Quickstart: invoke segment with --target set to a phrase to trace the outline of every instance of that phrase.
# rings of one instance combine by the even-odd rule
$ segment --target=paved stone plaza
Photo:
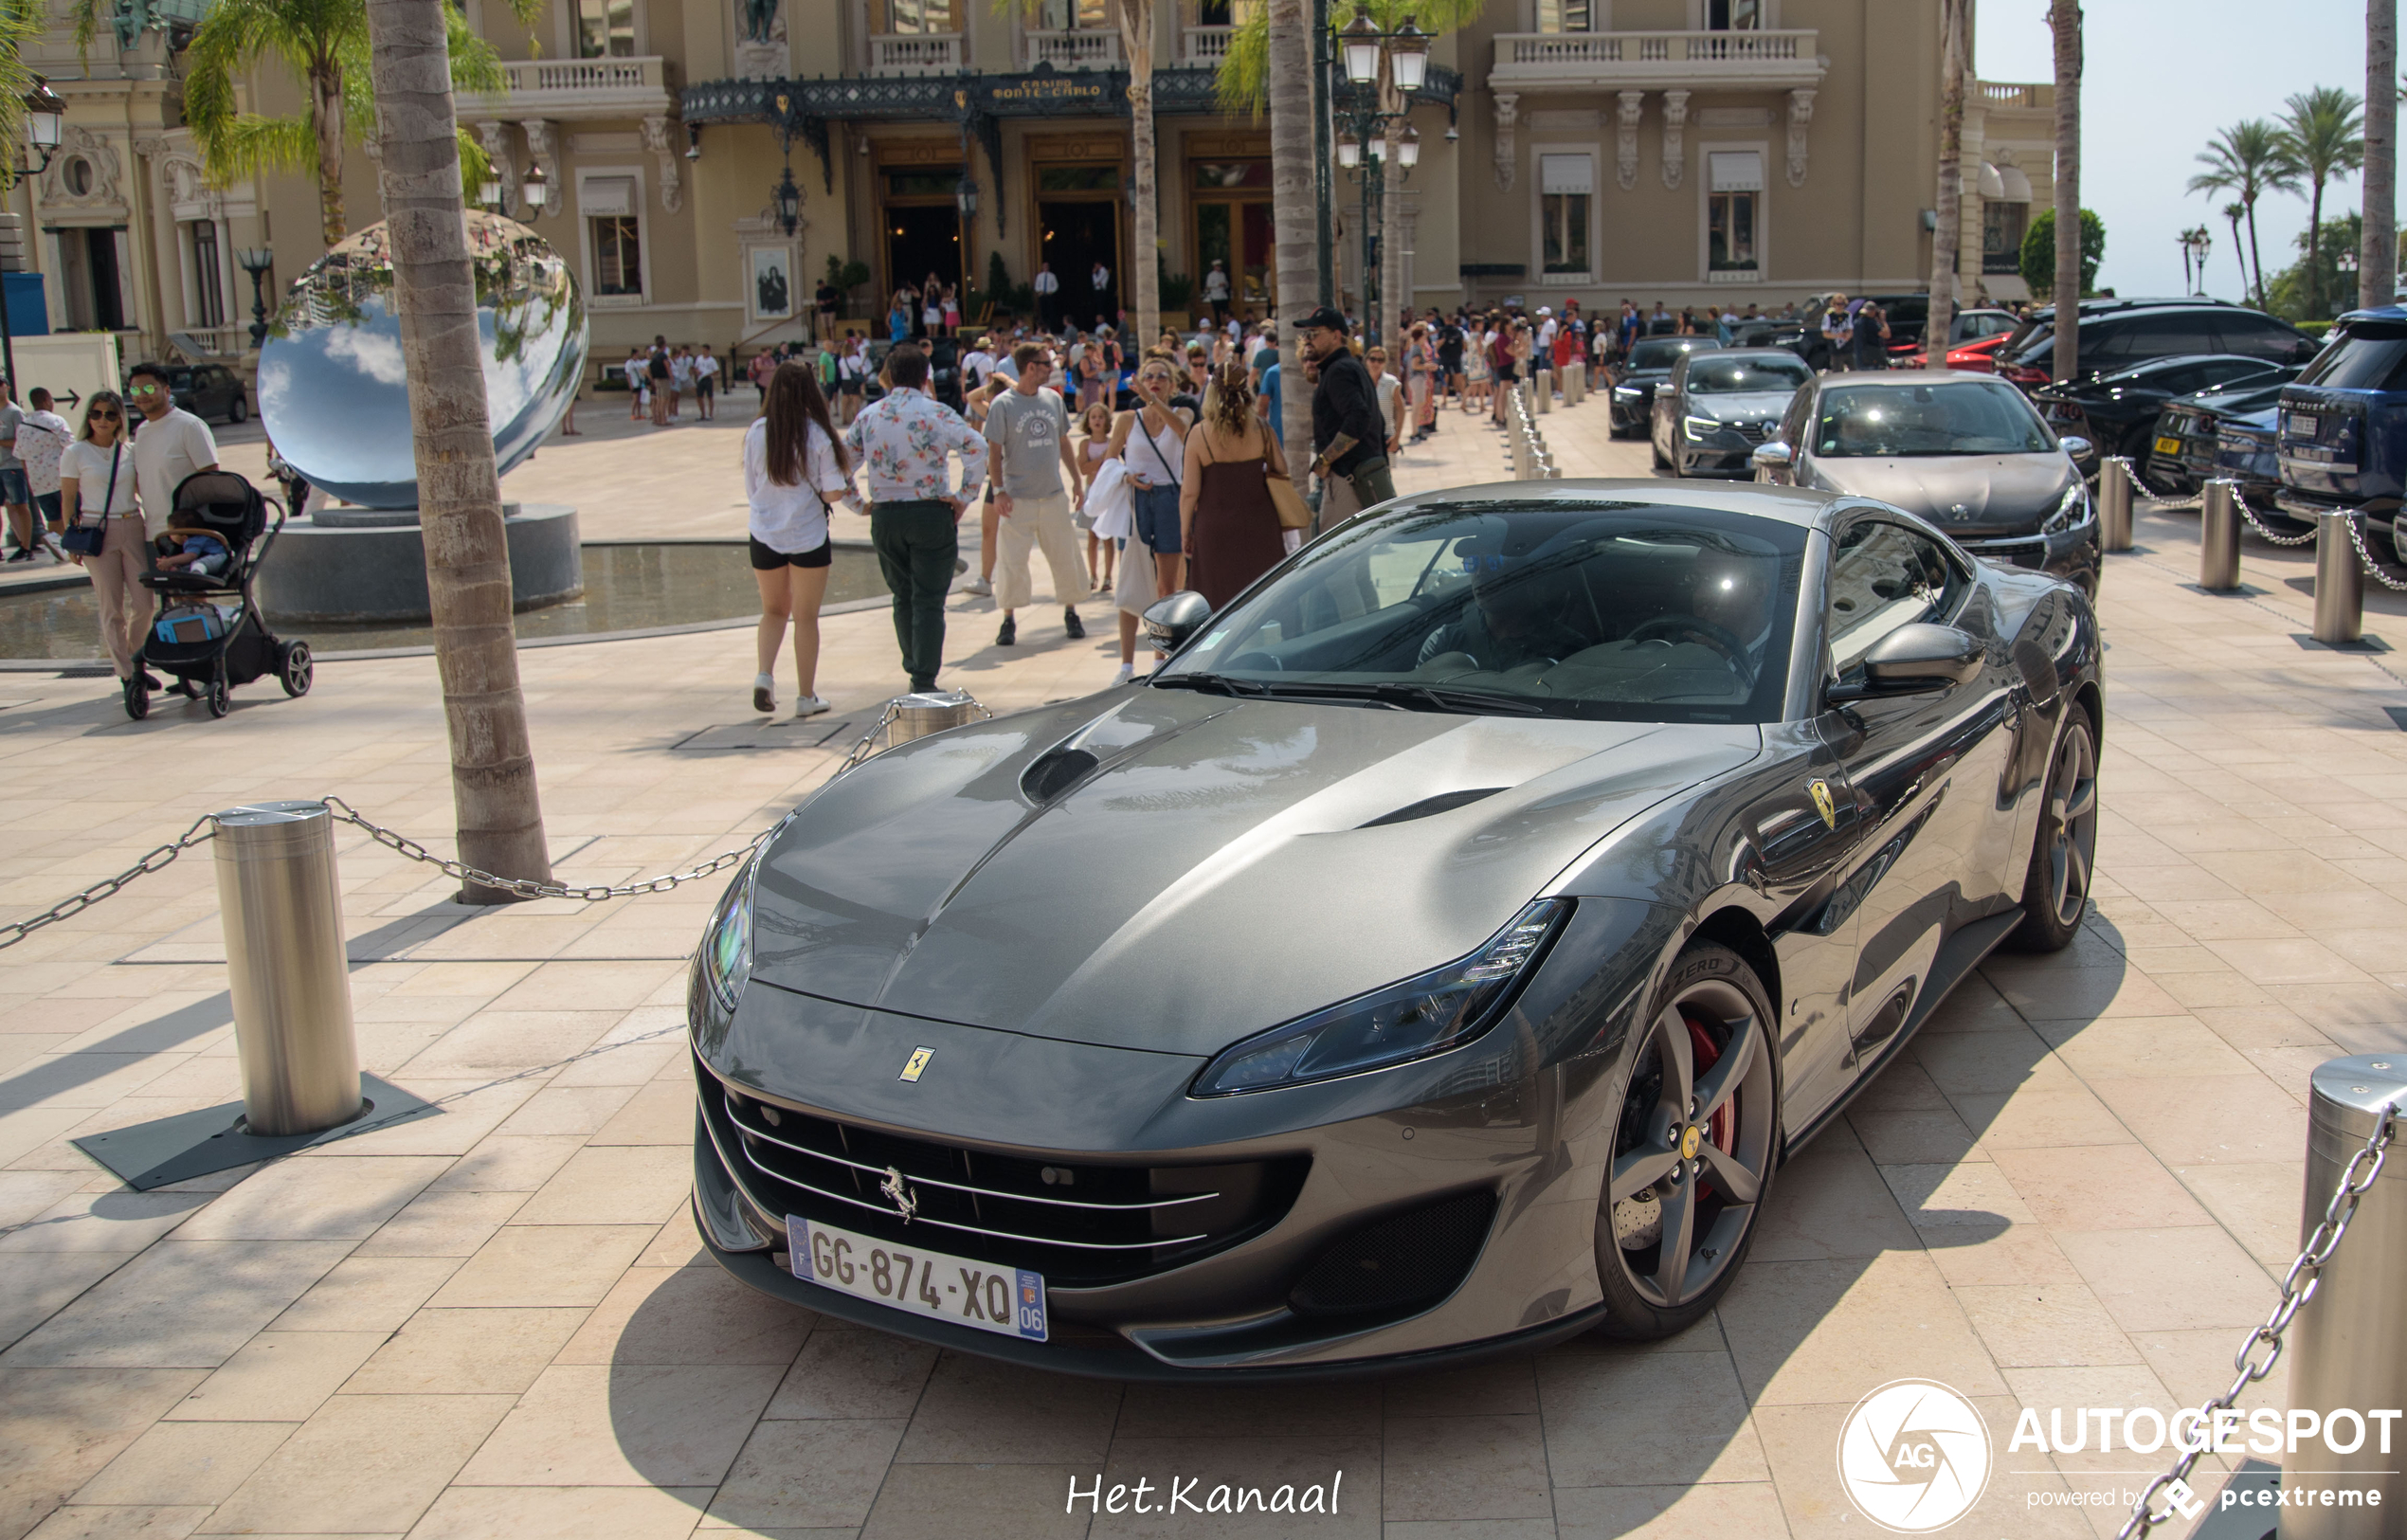
[[[1971,1395],[1991,1422],[1999,1469],[1963,1536],[2110,1535],[2125,1511],[2049,1499],[2138,1489],[2163,1456],[2006,1452],[2019,1408],[2195,1404],[2223,1387],[2239,1337],[2269,1310],[2297,1241],[2307,1072],[2331,1055],[2406,1046],[2407,737],[2384,712],[2407,701],[2400,657],[2305,649],[2311,559],[2250,547],[2248,595],[2195,591],[2195,514],[2144,514],[2140,553],[2111,560],[2101,603],[2110,651],[2098,910],[2072,951],[1987,963],[1848,1114],[1784,1172],[1744,1274],[1708,1323],[1648,1351],[1587,1340],[1457,1373],[1304,1388],[1177,1390],[1051,1378],[820,1319],[734,1285],[700,1252],[687,1210],[694,1092],[679,1035],[687,953],[717,887],[593,905],[553,900],[475,914],[445,902],[450,884],[356,836],[340,842],[364,1066],[442,1106],[442,1114],[168,1190],[131,1193],[66,1142],[240,1095],[208,851],[0,955],[0,1539],[221,1534],[648,1540],[714,1531],[778,1536],[1328,1535],[1424,1540],[1867,1534],[1834,1469],[1837,1422],[1875,1385],[1926,1376]],[[332,793],[441,848],[452,816],[434,662],[418,656],[327,664],[303,701],[254,686],[221,723],[174,699],[130,724],[108,680],[0,675],[0,750],[16,768],[0,854],[0,914],[41,908],[230,804]],[[742,842],[821,782],[899,679],[885,613],[831,617],[821,685],[837,711],[803,728],[752,726],[750,628],[525,651],[521,661],[557,869],[586,882],[667,870]],[[588,538],[740,534],[740,390],[715,429],[630,427],[605,401],[510,480],[512,497],[579,504]],[[994,649],[991,601],[958,598],[945,678],[1003,711],[1101,688],[1117,661],[1108,624],[1071,644],[1039,608],[1020,648]],[[1344,1471],[1338,1513],[1323,1518],[1065,1514],[1071,1481],[1322,1482]],[[1455,415],[1400,467],[1407,490],[1494,479],[1501,438]],[[1595,399],[1542,420],[1566,474],[1646,475],[1645,445],[1607,443]],[[2368,625],[2407,644],[2407,607],[2381,596]],[[2279,1373],[2242,1404],[2284,1404]]]

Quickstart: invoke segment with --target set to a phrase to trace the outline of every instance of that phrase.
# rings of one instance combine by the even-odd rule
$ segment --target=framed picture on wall
[[[756,246],[750,249],[750,306],[754,320],[773,320],[790,317],[796,313],[797,297],[793,278],[790,248],[783,246]]]

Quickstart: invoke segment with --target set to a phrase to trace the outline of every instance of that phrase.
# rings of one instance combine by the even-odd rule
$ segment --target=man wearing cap
[[[1385,451],[1386,437],[1375,386],[1365,365],[1350,350],[1345,317],[1332,307],[1320,306],[1295,322],[1302,357],[1316,364],[1318,375],[1312,397],[1313,440],[1317,451],[1310,469],[1322,477],[1323,498],[1317,527],[1324,530],[1358,511],[1396,497]]]

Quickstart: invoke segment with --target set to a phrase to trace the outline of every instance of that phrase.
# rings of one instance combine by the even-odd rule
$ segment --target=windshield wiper
[[[1337,682],[1313,682],[1276,687],[1279,694],[1371,700],[1406,709],[1525,716],[1551,716],[1546,705],[1536,700],[1485,691],[1457,689],[1401,680],[1390,680],[1355,684]]]
[[[1272,693],[1270,687],[1262,683],[1207,672],[1191,672],[1166,676],[1156,675],[1149,682],[1156,688],[1180,688],[1243,698],[1261,698]]]

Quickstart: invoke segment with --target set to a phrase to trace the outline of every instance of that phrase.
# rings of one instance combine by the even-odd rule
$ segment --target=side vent
[[[1362,828],[1371,828],[1412,821],[1450,811],[1493,795],[1508,788],[1498,787],[1457,790],[1438,795],[1398,808],[1358,826]]]
[[[1096,770],[1100,761],[1094,753],[1078,748],[1062,748],[1051,751],[1040,756],[1027,767],[1020,781],[1021,790],[1033,802],[1041,805],[1051,802],[1072,789]]]

